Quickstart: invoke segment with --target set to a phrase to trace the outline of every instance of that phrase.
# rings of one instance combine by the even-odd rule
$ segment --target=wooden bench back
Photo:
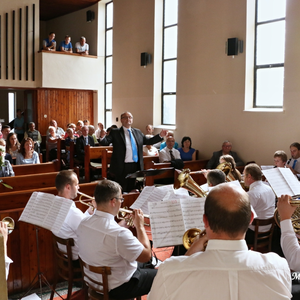
[[[37,174],[42,173],[53,172],[57,172],[61,169],[59,169],[59,164],[58,160],[54,160],[56,161],[37,164],[16,165],[13,166],[13,170],[15,174],[15,176],[22,175]]]

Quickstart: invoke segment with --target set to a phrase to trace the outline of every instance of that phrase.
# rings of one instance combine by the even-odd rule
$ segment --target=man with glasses
[[[112,129],[109,135],[107,135],[102,126],[100,134],[100,144],[106,146],[113,144],[113,152],[110,165],[110,175],[111,179],[117,182],[122,186],[123,192],[129,192],[134,189],[135,179],[125,179],[126,176],[139,170],[143,170],[143,145],[152,145],[161,141],[163,137],[167,135],[167,130],[163,130],[158,134],[148,139],[139,129],[133,128],[131,126],[133,122],[133,115],[129,112],[125,112],[121,114],[121,120],[122,126],[116,129]]]
[[[143,269],[141,264],[150,260],[152,251],[149,240],[144,227],[144,218],[143,213],[140,209],[134,210],[133,217],[133,222],[137,232],[137,237],[133,236],[132,232],[128,229],[119,225],[115,221],[115,216],[117,215],[123,201],[121,190],[121,186],[116,182],[108,180],[101,180],[95,188],[93,204],[96,209],[94,215],[89,218],[84,219],[80,224],[77,231],[79,242],[79,255],[81,259],[89,265],[98,266],[106,266],[111,267],[111,275],[108,276],[109,296],[115,299],[129,299],[144,295],[149,292],[157,270],[153,269]],[[101,274],[97,280],[101,281]]]
[[[215,169],[219,164],[219,160],[221,156],[226,155],[231,155],[234,159],[236,163],[236,166],[243,166],[244,164],[244,163],[238,156],[236,152],[231,151],[232,147],[232,143],[230,141],[226,140],[225,140],[222,145],[222,149],[219,151],[213,152],[213,155],[207,164],[206,169]]]

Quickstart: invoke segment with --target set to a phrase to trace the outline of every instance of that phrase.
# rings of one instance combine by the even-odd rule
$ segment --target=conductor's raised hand
[[[163,137],[167,136],[168,132],[168,130],[163,129],[162,131],[161,129],[160,136]]]

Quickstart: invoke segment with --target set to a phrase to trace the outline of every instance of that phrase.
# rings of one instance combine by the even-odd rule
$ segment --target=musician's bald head
[[[233,184],[227,183],[223,183],[213,188],[206,199],[204,213],[205,213],[204,222],[208,224],[210,229],[215,236],[220,234],[228,236],[228,239],[240,239],[244,237],[250,223],[252,216],[250,203],[248,195],[243,189]]]
[[[109,180],[103,180],[99,181],[95,189],[94,194],[96,205],[108,203],[111,200],[117,197],[117,198],[120,197],[121,191],[121,187],[117,182]]]

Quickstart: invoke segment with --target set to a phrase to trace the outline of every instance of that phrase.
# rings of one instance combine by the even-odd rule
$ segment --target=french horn
[[[234,181],[236,180],[232,173],[232,167],[231,163],[227,162],[223,162],[225,163],[221,163],[215,168],[218,169],[225,173],[226,177],[226,181],[229,182]]]
[[[183,169],[178,176],[174,183],[174,189],[178,189],[178,188],[182,187],[186,189],[192,193],[199,197],[205,197],[208,195],[207,194],[193,179],[190,175],[190,169]],[[179,172],[178,170],[175,171]]]

